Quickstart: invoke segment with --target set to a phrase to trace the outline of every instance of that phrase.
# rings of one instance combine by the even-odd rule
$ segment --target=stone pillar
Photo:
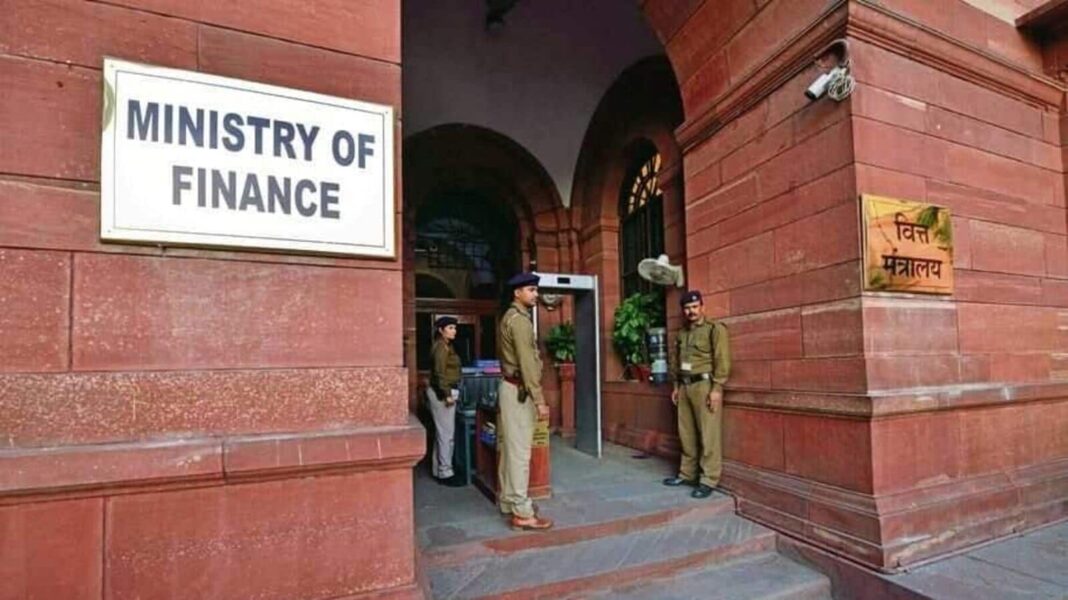
[[[0,417],[0,597],[81,598],[334,598],[381,592],[416,596],[411,466],[423,453],[423,429],[409,421],[402,351],[400,262],[199,249],[159,248],[99,242],[99,161],[103,55],[400,106],[400,2],[275,4],[255,10],[180,1],[98,3],[17,1],[6,3],[0,31],[0,79],[6,83],[0,104]]]
[[[1068,320],[1068,273],[1062,121],[1066,85],[1044,75],[1039,39],[1016,29],[1010,2],[988,4],[956,2],[937,12],[911,2],[855,2],[850,11],[851,45],[858,83],[852,104],[858,192],[913,199],[949,208],[953,217],[956,285],[952,297],[869,294],[862,301],[869,406],[873,498],[878,527],[879,567],[894,568],[1068,516],[1068,377],[1061,366],[1068,338],[1060,334]]]
[[[664,42],[682,88],[687,121],[677,131],[684,153],[688,276],[729,324],[736,356],[725,412],[725,482],[738,494],[741,513],[860,562],[888,570],[1065,516],[1068,487],[1068,386],[1065,382],[1067,270],[1063,112],[1065,84],[1044,74],[1042,47],[1005,17],[1013,2],[946,2],[781,0],[700,4],[647,1],[642,7]],[[957,284],[951,298],[862,291],[860,195],[867,193],[948,206],[953,214]],[[819,72],[813,61],[837,37],[849,40],[856,91],[845,102],[807,100],[802,93]]]
[[[561,419],[560,431],[562,436],[566,438],[572,438],[576,435],[575,420],[575,396],[574,391],[575,363],[564,363],[556,365],[560,387],[560,403]]]

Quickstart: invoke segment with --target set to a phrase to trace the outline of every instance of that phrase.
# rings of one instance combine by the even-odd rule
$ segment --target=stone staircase
[[[653,473],[627,472],[625,477],[612,477],[602,462],[594,476],[553,477],[557,488],[553,499],[542,504],[544,512],[556,519],[557,527],[548,532],[512,532],[503,517],[493,514],[490,503],[458,502],[464,491],[442,490],[432,505],[422,505],[424,511],[456,511],[418,529],[424,585],[429,598],[494,598],[733,599],[831,599],[830,581],[824,575],[776,553],[776,532],[734,515],[734,499],[719,493],[706,500],[689,499],[687,490],[661,487]],[[554,467],[569,464],[554,454]],[[457,501],[449,502],[441,494],[456,494]]]

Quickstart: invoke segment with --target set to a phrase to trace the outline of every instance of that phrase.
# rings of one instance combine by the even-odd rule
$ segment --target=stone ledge
[[[934,412],[994,405],[1010,405],[1068,398],[1068,382],[1044,382],[1025,384],[962,384],[936,387],[878,391],[873,391],[863,394],[766,390],[753,388],[729,387],[725,398],[728,406],[786,412],[826,414],[860,418],[875,418],[925,412]]]
[[[331,471],[354,471],[410,467],[422,457],[426,445],[423,427],[412,417],[406,426],[372,427],[284,434],[186,439],[182,440],[108,444],[0,451],[0,505],[47,499],[52,496],[108,496],[144,490],[265,479]]]
[[[883,572],[895,572],[962,549],[1068,517],[1068,458],[1022,468],[958,479],[938,485],[913,488],[877,495],[856,492],[781,473],[759,469],[728,460],[724,465],[724,484],[738,495],[740,514],[848,559]]]
[[[239,437],[225,439],[222,446],[223,472],[227,479],[289,472],[341,468],[382,467],[387,466],[410,467],[421,458],[425,450],[424,428],[412,416],[409,425],[401,427],[386,427],[334,432],[319,432],[308,434]]]
[[[1016,27],[1025,31],[1041,34],[1053,31],[1063,27],[1068,19],[1068,0],[1047,0],[1030,11],[1019,17],[1016,21]]]
[[[676,434],[647,428],[634,428],[620,423],[604,424],[603,431],[605,440],[639,451],[652,455],[677,461],[680,453],[681,445]]]
[[[743,78],[744,83],[733,87],[708,103],[709,109],[699,114],[689,116],[676,132],[680,145],[688,151],[746,112],[791,78],[812,64],[818,51],[835,38],[844,36],[872,44],[1009,97],[1051,110],[1059,108],[1068,89],[1063,83],[1040,72],[1033,72],[989,52],[963,43],[878,4],[875,0],[853,0],[849,2],[833,2],[823,14],[806,29],[782,46]]]
[[[363,427],[402,426],[409,420],[406,406],[407,368],[393,366],[276,368],[218,370],[120,371],[45,373],[0,373],[0,429],[3,433],[1,450],[118,444],[167,439],[213,439],[219,437],[317,431],[337,431]]]
[[[1051,110],[1060,108],[1066,89],[1064,84],[1040,72],[1034,72],[984,50],[973,47],[880,5],[873,0],[854,0],[851,4],[847,31],[849,36],[875,45],[1001,94]]]
[[[355,595],[346,596],[334,599],[335,600],[423,600],[430,597],[429,593],[418,584],[410,584],[393,588],[371,591]]]
[[[818,52],[844,33],[846,27],[848,2],[844,0],[833,0],[825,11],[807,27],[792,38],[783,42],[765,61],[740,78],[745,83],[732,87],[708,104],[709,108],[700,114],[691,116],[676,130],[676,136],[685,154],[727,124],[745,113],[800,72],[812,65]]]

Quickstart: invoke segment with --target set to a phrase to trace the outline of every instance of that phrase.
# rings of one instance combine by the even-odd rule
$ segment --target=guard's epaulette
[[[506,326],[510,325],[512,319],[517,315],[521,315],[520,311],[514,306],[510,306],[506,312],[503,318]]]

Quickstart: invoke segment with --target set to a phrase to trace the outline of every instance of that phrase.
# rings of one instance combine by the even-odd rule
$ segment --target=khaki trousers
[[[498,400],[497,435],[498,461],[498,494],[501,513],[527,518],[534,516],[533,504],[528,494],[532,442],[537,415],[533,400],[528,398],[524,403],[519,403],[519,389],[516,385],[502,380],[499,387]]]
[[[710,486],[718,485],[722,469],[721,428],[723,407],[714,413],[707,407],[707,399],[711,390],[712,383],[708,381],[700,381],[681,387],[678,402],[678,427],[682,453],[678,477],[688,480],[697,480],[697,470],[700,465],[700,483]]]
[[[456,403],[448,407],[443,400],[438,398],[437,394],[432,387],[427,387],[426,394],[428,408],[432,416],[435,428],[435,437],[432,451],[431,466],[432,475],[437,478],[448,478],[454,476],[453,465]]]

